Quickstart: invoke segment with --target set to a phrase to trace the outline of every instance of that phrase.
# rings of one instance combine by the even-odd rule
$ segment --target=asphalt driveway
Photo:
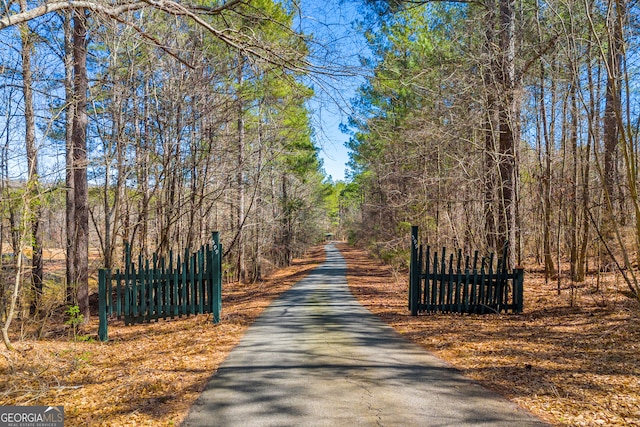
[[[402,337],[359,304],[350,293],[345,280],[346,263],[334,245],[327,245],[327,261],[271,304],[249,329],[241,342],[229,355],[192,408],[184,426],[444,426],[541,426],[546,424],[499,396],[465,378],[444,362]]]

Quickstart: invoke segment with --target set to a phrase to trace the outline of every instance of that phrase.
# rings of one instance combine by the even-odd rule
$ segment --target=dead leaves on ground
[[[112,322],[109,326],[109,343],[74,341],[64,334],[42,340],[23,340],[15,343],[16,352],[0,351],[0,381],[0,405],[61,405],[65,407],[65,426],[168,426],[179,425],[187,414],[189,408],[228,353],[239,341],[247,327],[272,300],[307,274],[324,259],[324,250],[319,246],[302,259],[296,260],[292,267],[279,270],[265,280],[252,284],[226,284],[223,288],[223,306],[221,323],[213,325],[211,316],[203,315],[148,324],[125,327],[122,323]],[[93,339],[97,339],[98,321],[94,319],[82,333]]]
[[[587,288],[579,290],[573,308],[567,301],[568,290],[561,297],[539,277],[529,273],[525,278],[525,313],[521,315],[438,315],[411,317],[407,310],[406,281],[397,281],[389,268],[369,258],[366,252],[342,246],[348,265],[348,281],[352,291],[364,305],[410,339],[421,344],[472,377],[556,425],[596,426],[601,425],[640,425],[640,308],[636,302],[620,295],[612,284],[607,292],[596,293]],[[110,324],[110,343],[74,342],[64,335],[37,341],[17,341],[15,352],[0,351],[0,405],[63,405],[68,426],[164,426],[179,425],[190,407],[228,352],[235,346],[250,323],[270,301],[305,275],[323,259],[324,250],[317,249],[291,268],[280,270],[263,282],[250,285],[229,284],[224,287],[222,322],[214,326],[209,315],[128,327]],[[85,333],[96,336],[97,321],[87,326]]]
[[[560,297],[551,285],[545,285],[542,277],[531,274],[525,275],[525,313],[518,315],[427,315],[411,317],[407,309],[407,282],[395,282],[389,268],[369,258],[365,252],[342,246],[342,250],[348,264],[348,282],[353,293],[367,307],[404,335],[432,351],[458,368],[466,375],[501,393],[537,415],[557,425],[586,426],[640,425],[640,308],[637,302],[621,295],[620,289],[613,284],[607,289],[603,286],[598,293],[586,287],[576,290],[573,307],[569,303],[566,289]]]

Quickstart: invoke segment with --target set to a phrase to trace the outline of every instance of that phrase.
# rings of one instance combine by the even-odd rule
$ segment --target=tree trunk
[[[6,115],[4,118],[5,127],[3,131],[5,138],[5,143],[2,147],[0,153],[0,200],[2,201],[0,204],[0,210],[10,212],[11,210],[9,191],[9,179],[8,156],[9,143],[11,140],[11,133],[9,132],[10,120],[9,120],[11,108],[11,100],[10,98],[8,104],[6,107]],[[3,264],[5,222],[3,216],[0,220],[0,268],[2,268]],[[4,283],[0,285],[0,291],[4,296]]]
[[[496,191],[496,151],[495,130],[496,126],[495,113],[495,98],[492,94],[488,94],[487,105],[487,116],[485,124],[485,139],[484,190],[484,215],[486,242],[486,246],[491,250],[497,250],[497,216],[495,211]]]
[[[20,290],[20,286],[22,282],[23,268],[23,254],[26,247],[29,234],[29,218],[33,213],[29,210],[32,204],[29,198],[28,192],[24,192],[22,199],[22,205],[23,217],[17,229],[19,233],[17,246],[14,248],[14,252],[17,257],[16,262],[16,270],[14,278],[14,285],[9,299],[8,297],[8,308],[6,312],[6,317],[2,326],[1,330],[3,342],[8,350],[13,350],[8,333],[11,323],[15,315]]]
[[[582,214],[582,238],[578,255],[576,278],[580,282],[584,281],[587,271],[587,255],[590,232],[590,206],[591,195],[589,181],[590,181],[591,153],[591,145],[595,146],[594,136],[598,134],[595,122],[596,113],[595,98],[595,86],[593,80],[593,71],[592,64],[589,62],[587,66],[588,89],[590,94],[589,99],[588,124],[589,128],[587,135],[587,143],[583,153],[582,188],[582,202],[581,206]],[[591,44],[587,42],[587,57],[591,57],[590,53],[591,49]]]
[[[515,77],[515,25],[516,21],[514,0],[500,0],[500,34],[499,41],[501,50],[500,55],[500,68],[499,79],[502,97],[499,103],[498,119],[499,123],[499,150],[500,156],[499,163],[500,183],[498,241],[498,248],[501,249],[508,245],[509,263],[511,267],[515,266],[517,234],[516,225],[516,204],[517,200],[516,187],[517,182],[516,169],[516,150],[520,135],[519,123],[520,119],[520,106]]]
[[[87,56],[87,46],[86,11],[82,9],[76,11],[74,18],[73,47],[74,57],[74,89],[75,109],[72,138],[73,152],[74,207],[75,215],[75,228],[73,237],[75,241],[74,249],[75,278],[74,283],[77,290],[77,302],[86,323],[90,318],[89,300],[88,277],[88,250],[89,228],[86,133],[87,129],[87,97],[88,83],[86,62]]]
[[[104,264],[104,268],[109,269],[113,267],[117,235],[117,225],[120,220],[121,208],[121,204],[124,188],[124,184],[127,174],[124,147],[125,143],[121,139],[124,126],[124,118],[122,117],[124,89],[119,81],[114,91],[115,93],[112,111],[113,128],[110,137],[105,145],[105,182],[103,190],[104,232],[103,246]],[[112,188],[110,180],[112,168],[115,168],[117,177],[115,188]],[[115,157],[115,165],[112,164]]]
[[[4,146],[0,151],[0,171],[0,195],[3,201],[0,205],[0,210],[5,211],[4,197],[5,199],[5,184],[6,184],[4,171],[6,167],[6,158]],[[5,224],[4,217],[0,217],[0,271],[3,267],[4,244],[4,240]],[[4,285],[0,283],[0,292],[4,293]],[[7,131],[7,137],[9,134]]]
[[[611,1],[609,16],[609,39],[607,57],[607,82],[605,100],[605,108],[603,120],[604,164],[605,191],[612,209],[615,204],[615,186],[617,182],[616,151],[620,134],[617,114],[622,114],[621,97],[622,37],[622,26],[617,24],[618,14],[623,13],[616,1]]]
[[[489,251],[497,251],[498,218],[496,201],[497,173],[497,147],[498,113],[497,85],[496,75],[500,72],[495,52],[495,37],[496,5],[495,0],[487,0],[486,5],[487,12],[486,17],[485,48],[490,59],[483,74],[483,78],[486,95],[486,114],[484,127],[485,144],[484,167],[484,228],[486,239],[486,246]]]
[[[25,137],[28,171],[27,191],[31,215],[29,219],[31,230],[32,263],[31,280],[34,293],[34,298],[31,303],[30,313],[35,314],[38,309],[41,300],[43,281],[43,268],[42,235],[40,228],[41,207],[38,201],[38,163],[35,130],[35,120],[32,87],[31,54],[33,47],[30,30],[27,24],[20,24],[20,31],[22,46],[21,50],[23,78],[23,86],[25,121]],[[20,0],[20,8],[23,13],[27,10],[27,0]]]
[[[569,239],[570,259],[570,273],[572,281],[579,282],[578,268],[579,256],[578,257],[579,235],[580,231],[578,213],[578,187],[579,183],[578,158],[578,115],[577,92],[576,86],[577,84],[577,76],[573,75],[569,90],[571,118],[569,126],[569,137],[572,153],[571,188],[570,191],[569,227],[570,233]]]
[[[241,283],[246,280],[245,251],[244,233],[243,233],[245,218],[245,185],[244,181],[245,145],[245,131],[244,110],[243,93],[242,95],[244,58],[239,57],[237,75],[237,80],[239,91],[237,98],[237,156],[238,166],[236,179],[238,188],[237,209],[237,269],[238,279]]]
[[[292,233],[292,217],[291,219],[292,214],[290,206],[291,205],[288,196],[288,183],[287,176],[284,172],[282,175],[282,204],[283,212],[282,245],[283,253],[283,265],[288,267],[291,263],[292,255],[291,251]]]
[[[76,298],[75,245],[75,200],[73,140],[73,125],[75,121],[76,104],[74,94],[74,72],[73,27],[72,23],[73,11],[65,11],[64,15],[65,77],[66,119],[65,123],[66,159],[65,175],[66,179],[65,221],[66,231],[66,299],[68,305],[75,304]]]

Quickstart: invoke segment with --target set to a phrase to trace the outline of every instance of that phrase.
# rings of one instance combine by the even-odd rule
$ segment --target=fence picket
[[[130,247],[128,243],[125,243],[125,272],[123,292],[124,294],[124,304],[123,313],[125,320],[125,324],[127,324],[129,315],[130,315],[129,311],[131,307],[130,300],[131,297],[130,292],[130,280],[129,273],[131,266],[131,258]]]
[[[417,286],[416,293],[416,299],[418,302],[423,299],[422,284],[423,281],[419,274],[417,274],[416,281]],[[421,244],[418,250],[418,265],[421,266],[424,262],[424,249]]]
[[[196,313],[197,301],[197,295],[196,288],[197,290],[196,277],[196,257],[194,253],[190,258],[189,269],[189,277],[190,303],[189,309],[187,314],[190,315]]]
[[[478,281],[478,272],[477,268],[478,264],[479,251],[476,250],[474,254],[473,268],[472,272],[473,280],[471,292],[471,299],[469,311],[471,313],[473,309],[470,307],[475,307],[477,304],[478,292],[477,288],[478,284],[477,279]]]
[[[178,255],[175,260],[175,268],[173,252],[169,251],[169,259],[153,254],[151,261],[139,255],[137,267],[131,260],[130,246],[126,242],[124,251],[125,265],[123,271],[103,269],[99,270],[99,336],[104,342],[108,339],[107,322],[108,316],[124,317],[125,325],[143,322],[148,322],[202,313],[212,313],[214,323],[220,322],[221,296],[221,250],[218,233],[213,233],[214,245],[203,245],[198,251],[190,253],[189,249],[185,249],[184,260]]]
[[[188,283],[187,279],[188,267],[188,259],[186,256],[188,252],[185,249],[185,256],[181,264],[178,256],[178,262],[180,263],[181,267],[182,280],[180,285],[181,289],[182,299],[180,304],[181,308],[181,315],[187,315],[187,301]]]
[[[106,325],[107,323],[107,300],[111,298],[111,294],[107,292],[107,288],[106,283],[107,279],[106,270],[99,270],[98,275],[98,286],[99,294],[98,292],[99,302],[99,328],[98,333],[100,341],[106,341],[108,338],[108,333]]]
[[[116,278],[116,298],[117,304],[115,308],[116,312],[121,314],[122,306],[121,308],[122,300],[122,283],[120,271],[118,268],[116,271],[117,280]],[[108,315],[113,315],[113,304],[109,304],[110,310]],[[111,280],[111,276],[110,271],[108,271],[107,280]],[[118,314],[118,320],[121,316]]]
[[[438,305],[442,311],[444,306],[445,301],[444,296],[445,290],[444,277],[446,270],[446,248],[443,248],[440,262],[441,262],[440,274],[442,278],[437,282],[439,284],[438,295]]]
[[[431,277],[432,299],[432,304],[430,308],[430,312],[434,312],[438,304],[439,292],[437,286],[438,280],[437,282],[438,264],[438,252],[434,250],[433,272]]]
[[[429,291],[430,287],[428,278],[430,269],[429,270],[430,260],[430,248],[431,247],[427,246],[426,251],[425,258],[424,262],[426,275],[425,274],[424,287],[424,298],[423,303],[426,305],[431,303],[431,296]]]
[[[446,248],[432,253],[430,246],[418,246],[413,249],[410,267],[410,285],[409,306],[414,316],[419,312],[436,313],[498,313],[503,311],[522,312],[524,270],[518,267],[511,272],[507,271],[507,252],[503,250],[501,258],[496,259],[493,253],[487,258],[480,258],[478,250],[474,252],[473,262],[469,256],[463,257],[461,249],[448,254]],[[417,235],[417,229],[412,229],[412,237]],[[412,246],[416,243],[412,240]]]
[[[459,312],[469,312],[470,300],[469,301],[471,285],[470,280],[470,274],[469,257],[466,258],[465,269],[464,282],[462,302],[462,306],[459,310]]]
[[[203,273],[205,268],[204,259],[205,259],[204,254],[204,248],[198,252],[198,260],[199,264],[197,285],[199,289],[199,294],[198,303],[199,301],[198,313],[200,314],[204,313],[205,292],[204,279]]]
[[[482,309],[485,300],[486,286],[486,272],[485,268],[486,264],[486,258],[482,256],[481,263],[480,276],[480,280],[478,284],[478,290],[477,301],[475,311],[477,313],[482,313],[481,309]]]
[[[453,268],[454,254],[452,253],[449,257],[449,272],[446,289],[446,295],[445,312],[449,313],[453,311],[453,286],[454,272]]]
[[[419,271],[416,269],[410,269],[409,284],[408,307],[412,314],[413,315],[417,315],[417,309],[416,302],[420,299],[416,297],[416,293],[418,285],[418,277],[417,275]],[[418,250],[418,226],[412,226],[411,230],[410,263],[415,266],[417,264]]]
[[[171,303],[172,309],[172,314],[171,318],[179,317],[180,313],[179,296],[179,265],[179,256],[176,260],[176,269],[173,268],[173,262],[174,258],[173,256],[173,252],[170,252],[170,264],[169,271],[172,272],[172,285],[171,283],[172,299]]]
[[[113,287],[111,281],[111,280],[106,281],[106,275],[105,277],[105,294],[108,295],[112,295],[113,291]],[[108,308],[107,309],[108,311]]]
[[[167,274],[165,262],[166,263],[164,256],[159,259],[159,271],[157,279],[157,285],[161,295],[160,296],[158,306],[159,312],[163,317],[165,313],[170,315],[170,311],[167,306],[168,299],[169,293],[168,285],[170,281],[170,276]]]
[[[149,260],[143,260],[144,267],[141,266],[140,278],[140,298],[139,302],[140,308],[140,313],[141,318],[144,318],[147,312],[148,308],[147,300],[148,296],[149,284],[148,280],[149,276]],[[135,322],[139,321],[137,318]]]
[[[210,308],[211,306],[211,262],[210,247],[208,243],[205,247],[203,256],[204,258],[203,278],[204,282],[204,301],[203,299],[204,310],[207,312],[211,312]]]
[[[457,280],[455,288],[455,303],[457,307],[455,311],[458,313],[462,312],[462,296],[465,285],[466,286],[463,280],[462,270],[460,268],[460,263],[458,263],[457,276]],[[461,256],[460,252],[458,256]]]
[[[158,319],[158,315],[163,312],[163,294],[164,288],[161,282],[163,278],[162,263],[162,257],[158,258],[155,253],[153,256],[154,271],[153,276],[153,284],[152,288],[155,292],[154,311],[152,314],[157,322]]]
[[[158,301],[158,290],[156,284],[155,278],[155,274],[157,270],[157,257],[154,252],[151,264],[147,259],[146,267],[148,284],[144,288],[148,293],[146,298],[147,306],[147,311],[144,313],[143,318],[146,317],[149,321],[154,320],[154,316],[155,314]]]
[[[520,268],[515,270],[517,274],[514,285],[513,302],[514,300],[514,311],[521,313],[523,310],[523,295],[524,269]]]
[[[123,292],[124,290],[124,307],[123,312],[125,325],[130,324],[130,320],[131,312],[133,304],[131,304],[132,292],[132,287],[130,286],[129,267],[125,267],[125,282]]]

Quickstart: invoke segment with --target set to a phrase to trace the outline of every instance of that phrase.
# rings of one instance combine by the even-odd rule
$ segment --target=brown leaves
[[[438,315],[411,317],[407,309],[406,280],[395,280],[390,269],[371,259],[363,251],[341,247],[349,265],[348,279],[351,290],[363,304],[407,337],[433,351],[471,377],[556,425],[640,425],[640,309],[636,302],[621,296],[612,283],[607,293],[594,298],[589,289],[579,290],[577,303],[571,308],[565,293],[559,298],[553,289],[545,287],[543,278],[530,274],[525,277],[525,313],[521,315]],[[263,282],[254,284],[229,284],[224,286],[222,322],[214,326],[209,315],[128,327],[110,324],[110,343],[72,342],[66,336],[40,341],[16,342],[17,351],[0,356],[0,405],[64,405],[67,425],[126,426],[146,425],[159,426],[180,424],[207,381],[256,316],[274,298],[309,272],[323,257],[322,247],[290,269],[280,270]],[[97,323],[92,323],[84,333],[97,334]],[[607,298],[609,308],[603,309],[598,302]]]
[[[521,315],[435,315],[411,317],[407,309],[407,281],[393,281],[389,268],[371,260],[365,252],[341,246],[348,264],[348,280],[351,290],[363,304],[408,338],[424,346],[463,371],[468,376],[501,393],[541,417],[557,425],[640,425],[640,308],[636,302],[621,295],[612,278],[608,291],[594,299],[592,291],[586,287],[578,290],[574,308],[569,303],[567,290],[559,298],[552,287],[545,287],[543,278],[532,274],[525,275],[525,312]],[[603,310],[597,302],[606,297],[609,308]]]
[[[246,329],[269,302],[300,279],[321,262],[324,256],[323,248],[316,248],[307,258],[295,261],[292,267],[277,271],[272,278],[253,284],[225,284],[223,288],[223,302],[222,323],[214,325],[210,316],[204,315],[125,327],[122,323],[114,322],[109,325],[110,342],[73,342],[66,336],[37,341],[16,342],[17,351],[0,356],[0,405],[64,405],[66,426],[167,426],[180,424],[210,377],[233,347],[237,344]],[[97,319],[81,332],[97,338]]]

